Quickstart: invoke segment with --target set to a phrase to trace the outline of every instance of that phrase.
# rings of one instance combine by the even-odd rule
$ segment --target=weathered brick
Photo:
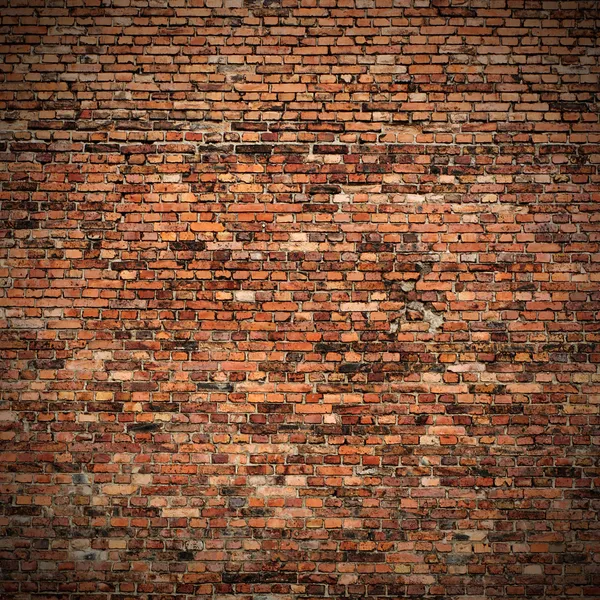
[[[0,597],[120,600],[126,598],[315,600],[319,598],[598,599],[600,477],[598,473],[600,261],[598,194],[600,160],[598,2],[591,0],[196,0],[188,2],[6,1],[0,11],[0,217]]]

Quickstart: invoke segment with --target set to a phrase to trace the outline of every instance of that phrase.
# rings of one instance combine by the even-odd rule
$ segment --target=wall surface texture
[[[596,1],[502,0],[3,0],[0,10],[0,329],[0,598],[60,600],[228,600],[391,599],[600,598],[600,345],[600,138],[599,107],[600,5]]]

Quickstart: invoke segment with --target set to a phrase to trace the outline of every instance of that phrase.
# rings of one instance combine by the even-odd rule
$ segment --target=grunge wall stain
[[[0,594],[13,600],[238,599],[271,600],[428,598],[474,600],[493,598],[600,598],[599,346],[600,242],[599,4],[580,0],[2,0],[0,12],[0,361]]]

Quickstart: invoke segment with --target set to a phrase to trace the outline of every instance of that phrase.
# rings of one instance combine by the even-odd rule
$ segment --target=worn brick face
[[[441,598],[480,600],[487,598],[600,598],[599,348],[600,280],[599,4],[580,0],[106,0],[4,0],[0,13],[0,219],[0,362],[0,596],[16,600],[235,599],[267,600]]]

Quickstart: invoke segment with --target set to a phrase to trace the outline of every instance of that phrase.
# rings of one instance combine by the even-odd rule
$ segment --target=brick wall
[[[13,600],[237,599],[284,600],[328,598],[600,598],[599,370],[600,250],[599,6],[595,1],[499,0],[3,0],[0,25],[0,194],[3,234],[0,243],[2,396],[0,403],[0,594]]]

